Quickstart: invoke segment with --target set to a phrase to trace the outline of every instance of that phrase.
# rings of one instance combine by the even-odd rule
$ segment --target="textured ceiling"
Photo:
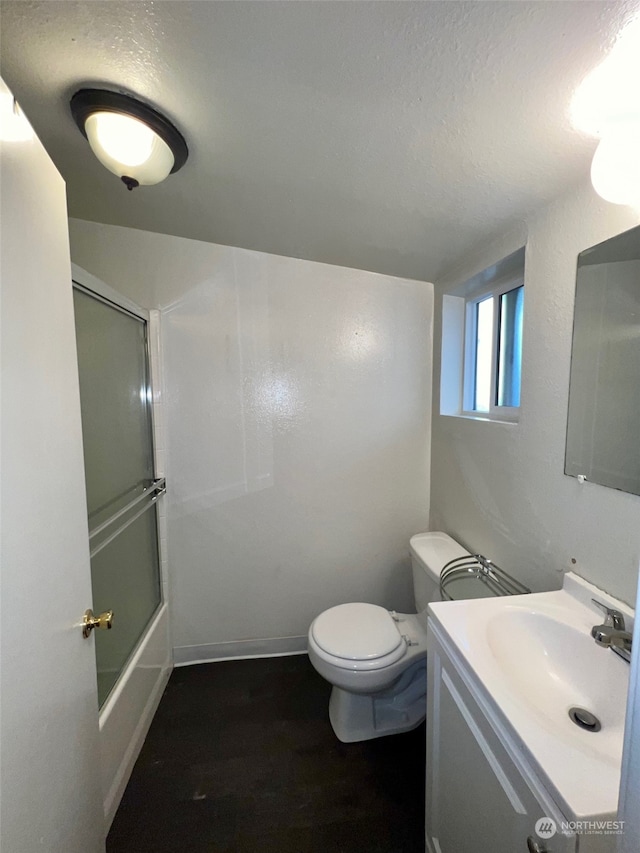
[[[434,279],[462,253],[506,227],[586,175],[595,144],[570,128],[567,111],[573,90],[606,53],[619,30],[639,6],[638,0],[611,2],[478,2],[217,2],[188,0],[155,2],[29,2],[1,2],[2,72],[67,182],[71,216],[420,279]],[[135,93],[167,113],[183,131],[192,152],[186,167],[163,184],[130,192],[97,162],[71,119],[67,100],[78,87],[99,84]]]

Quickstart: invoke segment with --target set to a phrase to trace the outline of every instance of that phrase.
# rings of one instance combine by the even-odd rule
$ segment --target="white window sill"
[[[458,418],[463,420],[478,421],[488,423],[493,423],[514,426],[518,425],[520,419],[516,418],[493,417],[485,413],[481,414],[473,413],[464,413],[440,413],[442,417]]]

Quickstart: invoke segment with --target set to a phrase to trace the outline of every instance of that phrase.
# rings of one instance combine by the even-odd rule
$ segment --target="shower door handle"
[[[109,610],[102,613],[96,617],[90,608],[84,614],[82,625],[82,633],[84,638],[88,638],[93,630],[97,628],[107,630],[111,630],[113,621],[113,610]]]

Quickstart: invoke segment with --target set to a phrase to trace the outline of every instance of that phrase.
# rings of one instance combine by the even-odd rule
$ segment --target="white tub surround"
[[[320,611],[344,601],[363,600],[406,612],[413,609],[408,541],[411,535],[426,528],[429,500],[432,287],[425,283],[129,229],[71,219],[72,257],[141,305],[161,310],[163,353],[167,496],[167,541],[171,571],[171,616],[176,659],[181,664],[228,657],[303,651],[309,624]]]
[[[139,645],[100,712],[100,751],[101,755],[100,772],[102,785],[106,832],[110,827],[171,672],[172,666],[167,604],[163,604],[154,617]]]

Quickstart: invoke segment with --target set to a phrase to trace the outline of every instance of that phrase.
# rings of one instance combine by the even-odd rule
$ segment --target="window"
[[[467,280],[452,284],[442,297],[442,326],[440,392],[440,415],[510,422],[518,421],[521,392],[521,371],[525,262],[525,250],[523,246]]]
[[[474,295],[465,299],[465,330],[464,339],[463,404],[461,414],[470,414],[505,420],[516,420],[520,399],[524,287],[521,278],[511,278],[478,295]]]

